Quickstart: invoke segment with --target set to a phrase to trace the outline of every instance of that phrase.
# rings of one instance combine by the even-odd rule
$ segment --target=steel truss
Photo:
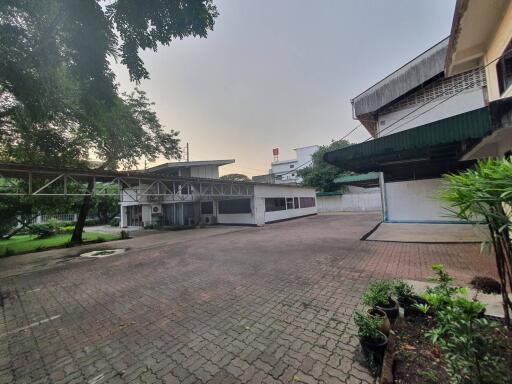
[[[177,177],[168,178],[149,176],[140,171],[118,172],[91,170],[63,169],[5,163],[0,163],[0,196],[60,196],[64,197],[73,196],[118,196],[121,201],[140,202],[163,201],[193,201],[209,199],[249,197],[254,195],[254,184],[249,182],[235,182],[212,179]]]

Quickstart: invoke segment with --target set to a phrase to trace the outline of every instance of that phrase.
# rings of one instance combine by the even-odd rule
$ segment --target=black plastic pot
[[[388,340],[386,336],[381,332],[379,331],[380,336],[379,340],[375,340],[364,338],[360,338],[360,343],[362,350],[363,354],[368,357],[369,356],[383,356],[387,346]]]
[[[399,315],[399,307],[398,302],[391,298],[389,298],[389,302],[387,306],[380,306],[376,305],[375,308],[381,310],[386,313],[386,314],[391,322],[393,322]]]

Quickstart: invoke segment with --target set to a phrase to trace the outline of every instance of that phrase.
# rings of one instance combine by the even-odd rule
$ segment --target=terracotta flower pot
[[[379,309],[375,308],[371,308],[367,310],[368,315],[373,317],[377,317],[383,320],[382,321],[380,328],[379,326],[379,331],[383,333],[384,335],[388,336],[390,332],[391,328],[391,324],[385,312]]]
[[[389,298],[389,302],[387,306],[378,306],[378,305],[373,308],[381,310],[385,312],[390,321],[393,322],[399,315],[399,307],[398,302],[391,298]]]

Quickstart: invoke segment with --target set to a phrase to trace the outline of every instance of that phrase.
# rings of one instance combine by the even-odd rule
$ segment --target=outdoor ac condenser
[[[161,214],[162,210],[162,209],[161,205],[152,205],[151,210],[152,214]]]

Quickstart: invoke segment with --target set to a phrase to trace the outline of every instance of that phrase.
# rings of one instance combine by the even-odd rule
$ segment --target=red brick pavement
[[[442,263],[463,283],[476,274],[492,274],[494,269],[491,257],[479,254],[479,245],[456,244],[442,245],[360,242],[359,238],[374,226],[378,218],[372,215],[314,216],[313,217],[140,251],[134,251],[118,256],[75,263],[0,281],[0,383],[236,383],[245,382],[284,383],[301,381],[311,383],[370,383],[372,379],[361,361],[352,316],[354,309],[361,308],[360,296],[371,279],[397,277],[423,279],[429,276],[431,263]]]

